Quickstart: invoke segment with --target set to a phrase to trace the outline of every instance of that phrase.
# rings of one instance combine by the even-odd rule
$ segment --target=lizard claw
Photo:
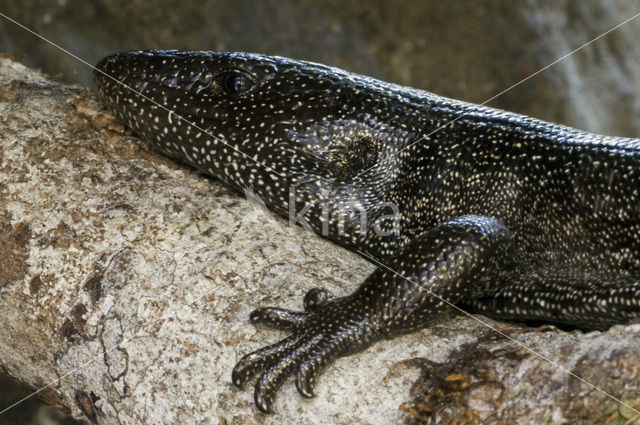
[[[280,388],[284,380],[296,367],[301,358],[305,356],[307,350],[311,347],[318,343],[321,337],[316,336],[305,342],[302,342],[287,355],[279,360],[276,364],[271,366],[259,379],[255,387],[255,391],[254,395],[256,406],[264,413],[270,413],[272,404],[275,398],[276,393]]]
[[[279,342],[255,351],[242,357],[240,361],[235,366],[232,373],[232,381],[237,387],[241,387],[258,372],[266,367],[266,365],[276,362],[287,354],[288,350],[290,350],[299,339],[293,335]]]
[[[298,371],[296,377],[296,387],[300,395],[306,398],[310,398],[314,397],[313,387],[314,387],[316,378],[324,366],[335,359],[336,355],[331,355],[331,349],[320,349],[314,353],[298,367]]]

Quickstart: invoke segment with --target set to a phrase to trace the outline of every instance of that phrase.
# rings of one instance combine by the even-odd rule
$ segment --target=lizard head
[[[242,53],[169,51],[150,50],[119,53],[105,58],[97,64],[94,75],[100,100],[136,133],[151,142],[161,151],[185,162],[241,190],[247,188],[262,198],[267,206],[282,213],[290,212],[292,198],[300,205],[311,203],[311,215],[317,217],[320,203],[332,214],[347,209],[372,211],[385,198],[400,170],[399,158],[394,155],[417,138],[412,129],[403,123],[404,116],[415,115],[412,90],[322,65],[271,56]]]

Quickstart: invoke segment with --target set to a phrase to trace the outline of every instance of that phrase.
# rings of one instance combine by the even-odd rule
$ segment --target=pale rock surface
[[[313,401],[299,398],[290,379],[275,402],[276,415],[261,415],[253,406],[252,388],[237,390],[230,382],[231,369],[241,355],[280,338],[285,334],[252,326],[247,319],[252,308],[270,304],[299,309],[305,292],[321,285],[340,295],[351,292],[374,267],[360,257],[267,213],[219,184],[152,152],[143,142],[126,134],[119,123],[99,109],[89,92],[81,88],[57,84],[9,59],[0,60],[0,369],[37,391],[46,401],[90,423],[111,424],[307,424],[311,423],[390,424],[412,419],[400,406],[412,399],[411,388],[418,375],[418,369],[400,365],[385,379],[390,367],[400,360],[418,356],[446,363],[451,352],[487,333],[488,326],[462,314],[440,318],[431,328],[377,344],[363,353],[341,359],[322,376]],[[483,423],[566,423],[569,414],[600,418],[613,401],[530,352],[519,361],[491,359],[492,376],[502,387],[500,400],[480,385],[467,394],[461,406],[447,406],[448,415],[476,413]],[[609,393],[637,401],[640,326],[615,327],[607,333],[525,332],[512,337],[576,374],[585,376]],[[510,340],[487,342],[488,349],[523,350]],[[572,409],[577,401],[590,403],[576,414]],[[506,328],[513,325],[481,319],[492,326]],[[447,414],[427,419],[444,424]]]

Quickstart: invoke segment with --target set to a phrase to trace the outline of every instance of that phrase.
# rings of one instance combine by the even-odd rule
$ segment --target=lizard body
[[[305,299],[305,312],[295,312],[272,307],[256,309],[250,319],[290,330],[287,339],[243,357],[233,371],[233,382],[239,386],[260,372],[255,391],[256,406],[267,413],[285,377],[295,373],[297,389],[304,396],[312,396],[313,383],[320,370],[337,357],[368,347],[375,340],[422,327],[451,304],[498,319],[530,320],[569,325],[585,329],[601,329],[640,316],[640,141],[597,135],[495,109],[458,101],[317,64],[258,54],[153,50],[121,53],[102,59],[95,74],[99,96],[132,130],[155,145],[161,151],[191,165],[237,189],[251,189],[272,210],[283,215],[304,211],[304,221],[317,233],[383,264],[350,295],[337,298],[323,289],[312,290]]]

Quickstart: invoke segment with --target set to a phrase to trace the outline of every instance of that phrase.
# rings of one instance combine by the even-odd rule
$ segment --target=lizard
[[[366,348],[378,340],[423,327],[452,306],[501,320],[530,321],[567,325],[585,330],[602,329],[640,317],[640,140],[598,135],[493,108],[459,101],[311,62],[252,53],[162,50],[142,50],[114,54],[99,61],[93,76],[103,104],[136,133],[165,154],[186,163],[239,191],[250,189],[273,211],[284,216],[302,211],[304,222],[315,232],[377,264],[377,268],[352,293],[339,297],[322,288],[314,288],[305,295],[303,312],[264,306],[252,312],[249,320],[289,331],[283,340],[243,356],[232,371],[232,382],[240,387],[259,374],[253,395],[258,410],[268,413],[285,379],[294,374],[298,393],[311,398],[319,373],[337,358]]]

